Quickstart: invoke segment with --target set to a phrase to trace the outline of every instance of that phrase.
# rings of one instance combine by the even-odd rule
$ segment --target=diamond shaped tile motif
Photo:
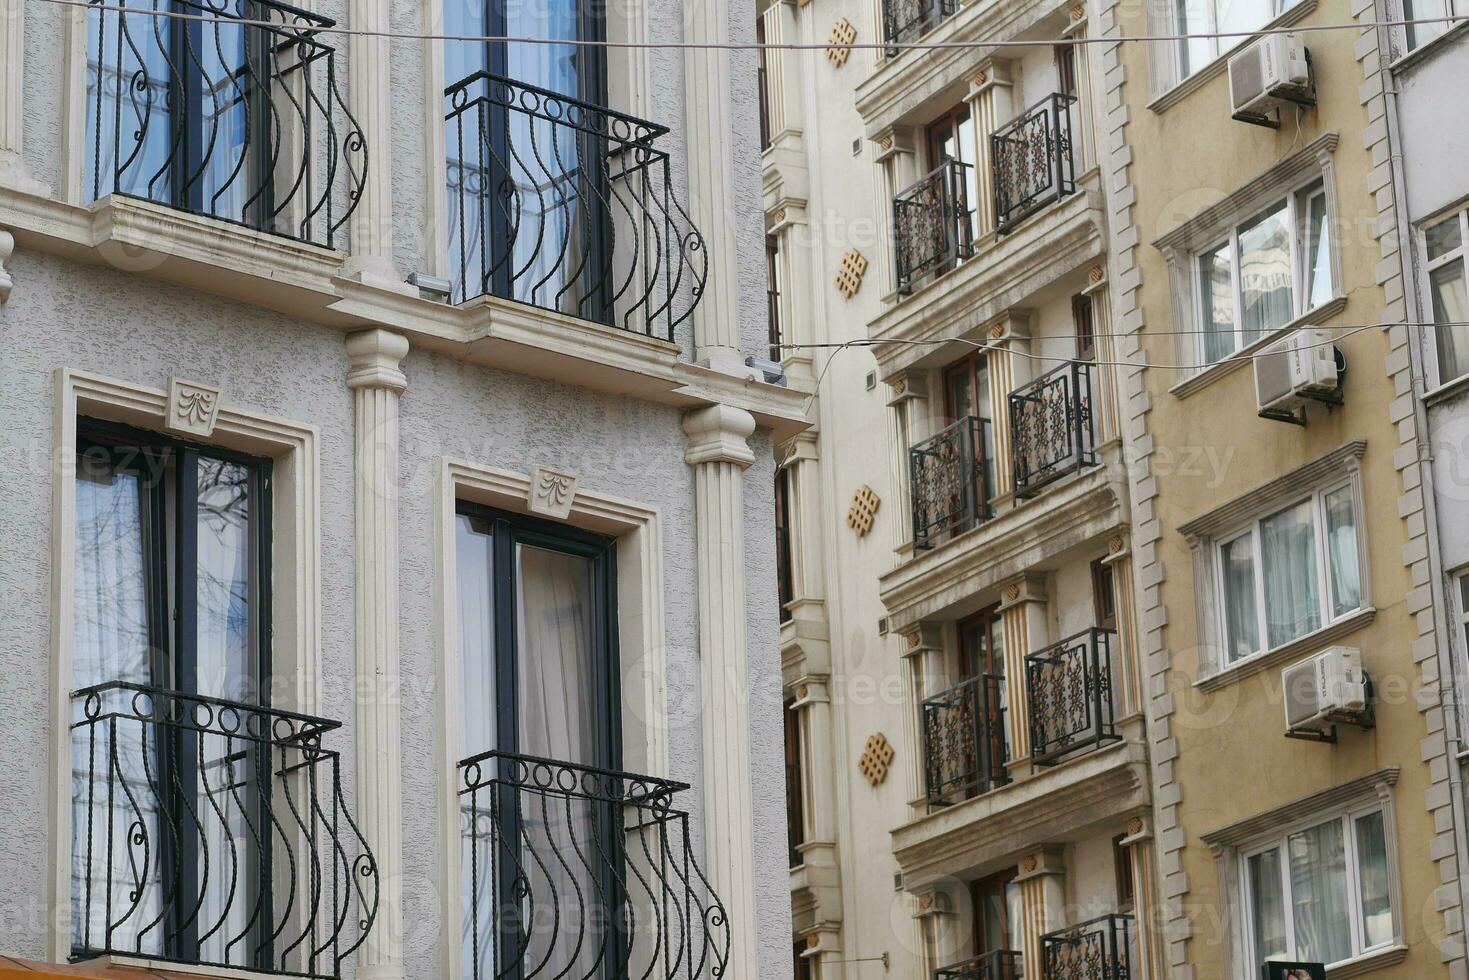
[[[854,247],[843,254],[839,271],[835,279],[835,285],[845,298],[850,299],[859,291],[863,278],[868,267],[868,260]]]
[[[859,770],[875,788],[885,780],[896,752],[883,734],[879,732],[870,736],[858,761]]]
[[[834,24],[829,39],[829,45],[826,52],[828,59],[835,67],[839,68],[843,66],[849,58],[851,51],[850,45],[856,40],[857,34],[856,29],[847,18],[841,18]]]
[[[864,486],[856,491],[847,515],[847,525],[861,537],[865,537],[871,530],[874,524],[876,514],[880,506],[880,499],[870,486]]]

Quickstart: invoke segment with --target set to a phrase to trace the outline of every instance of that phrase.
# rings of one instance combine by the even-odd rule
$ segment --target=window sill
[[[1395,945],[1368,952],[1331,966],[1327,971],[1328,980],[1344,980],[1403,962],[1407,958],[1408,948],[1404,945]]]
[[[1370,606],[1359,610],[1300,638],[1260,654],[1254,655],[1195,681],[1194,687],[1205,692],[1213,692],[1256,674],[1287,663],[1309,652],[1314,652],[1337,640],[1369,625],[1375,620],[1376,610]]]
[[[1433,388],[1423,394],[1422,399],[1426,407],[1433,407],[1455,399],[1469,391],[1469,372]]]
[[[1260,34],[1243,38],[1206,65],[1171,87],[1146,105],[1149,110],[1160,114],[1206,85],[1211,80],[1224,74],[1230,57],[1257,39]],[[1318,0],[1302,0],[1260,28],[1261,33],[1298,23],[1315,10]]]
[[[1253,355],[1302,327],[1318,325],[1340,313],[1346,306],[1347,300],[1345,296],[1337,296],[1230,355],[1225,359],[1199,370],[1169,389],[1169,393],[1181,399],[1189,396],[1250,363]]]

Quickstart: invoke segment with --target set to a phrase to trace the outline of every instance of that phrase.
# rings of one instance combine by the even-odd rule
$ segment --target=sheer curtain
[[[1440,382],[1450,381],[1469,371],[1469,326],[1462,325],[1469,321],[1469,293],[1466,289],[1464,260],[1460,259],[1433,271],[1430,275],[1431,296],[1435,323],[1444,324],[1454,323],[1458,325],[1441,327],[1437,329]]]
[[[1320,627],[1321,607],[1314,525],[1312,515],[1313,501],[1307,500],[1268,517],[1260,524],[1261,558],[1264,574],[1267,647],[1274,648]]]
[[[1293,274],[1291,259],[1291,236],[1287,205],[1283,201],[1277,210],[1261,216],[1239,231],[1239,264],[1243,343],[1248,344],[1294,319]]]
[[[1348,958],[1352,954],[1350,909],[1348,900],[1344,827],[1342,820],[1333,821],[1290,836],[1287,843],[1295,937],[1294,955],[1304,961],[1329,964]]]
[[[1347,486],[1325,495],[1326,529],[1333,601],[1333,616],[1340,616],[1360,607],[1361,601],[1359,556],[1352,489]]]
[[[1224,580],[1227,654],[1230,662],[1249,655],[1259,650],[1258,619],[1252,533],[1247,533],[1221,546],[1221,560]]]

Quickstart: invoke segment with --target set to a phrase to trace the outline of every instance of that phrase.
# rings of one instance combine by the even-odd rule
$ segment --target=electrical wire
[[[398,40],[424,40],[663,50],[805,50],[824,51],[830,48],[883,51],[1021,47],[1036,47],[1038,41],[986,38],[957,41],[857,42],[846,44],[821,43],[733,41],[721,42],[643,41],[544,38],[510,35],[472,35],[347,28],[334,24],[295,24],[303,33]],[[1169,43],[1201,39],[1240,39],[1279,34],[1404,27],[1443,24],[1455,25],[1469,20],[1469,15],[1450,15],[1435,17],[1290,26],[1237,31],[1083,37],[1064,39],[1054,43],[1079,44],[1115,44],[1125,42]],[[55,5],[144,16],[279,29],[285,26],[279,21],[239,18],[118,5],[82,0],[38,0]]]

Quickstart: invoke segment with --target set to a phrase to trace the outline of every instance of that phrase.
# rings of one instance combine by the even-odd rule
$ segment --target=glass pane
[[[495,663],[494,546],[492,523],[461,514],[456,517],[455,555],[459,637],[461,724],[459,755],[466,758],[496,748],[498,710]],[[495,976],[494,877],[486,871],[495,865],[493,792],[482,790],[460,798],[463,977],[468,978]],[[494,775],[482,770],[479,783]]]
[[[1221,562],[1223,569],[1224,599],[1227,631],[1227,653],[1230,662],[1259,650],[1258,623],[1254,566],[1250,535],[1245,535],[1221,546]]]
[[[1348,485],[1325,495],[1327,548],[1333,600],[1333,617],[1358,609],[1361,603],[1359,577],[1358,540],[1356,531],[1352,489]]]
[[[1227,243],[1200,256],[1199,278],[1203,320],[1205,361],[1214,362],[1234,352],[1237,348],[1236,328],[1233,298],[1233,279],[1229,247]]]
[[[1444,17],[1449,14],[1449,0],[1403,0],[1404,19],[1409,20]],[[1444,33],[1452,24],[1445,22],[1414,24],[1405,27],[1407,46],[1409,50],[1419,47]]]
[[[596,735],[593,728],[594,612],[592,597],[592,565],[588,559],[528,546],[517,546],[517,591],[519,752],[573,763],[594,764],[598,761]]]
[[[1466,289],[1464,263],[1462,259],[1456,259],[1430,273],[1430,290],[1435,324],[1445,324],[1436,328],[1440,383],[1448,382],[1469,371],[1469,293]]]
[[[1279,850],[1271,850],[1249,857],[1248,870],[1252,916],[1254,925],[1255,960],[1260,962],[1283,958],[1288,954],[1283,890]]]
[[[1241,307],[1243,342],[1247,344],[1257,338],[1290,322],[1294,317],[1289,221],[1287,205],[1283,201],[1278,208],[1239,230]]]
[[[1437,259],[1460,247],[1462,243],[1461,214],[1456,214],[1451,217],[1427,228],[1425,234],[1427,257],[1430,261]]]
[[[1182,35],[1199,35],[1212,31],[1209,0],[1177,0],[1176,15],[1177,32]],[[1215,57],[1215,42],[1209,37],[1195,36],[1179,42],[1180,80],[1203,68]]]
[[[197,622],[197,693],[251,702],[260,699],[256,625],[259,601],[251,574],[254,557],[251,545],[252,491],[250,470],[242,464],[200,456],[198,461],[197,558],[196,608]]]
[[[1217,28],[1219,32],[1231,32],[1252,31],[1262,26],[1274,17],[1274,0],[1215,0],[1217,15]],[[1241,38],[1228,38],[1222,42],[1228,47],[1238,43]]]
[[[1393,926],[1383,814],[1379,811],[1359,817],[1355,821],[1359,886],[1361,901],[1363,947],[1369,948],[1385,944],[1393,939]]]
[[[1300,239],[1304,256],[1303,287],[1306,292],[1305,310],[1313,309],[1329,301],[1332,297],[1331,245],[1326,215],[1326,195],[1319,185],[1302,193],[1299,211],[1304,225]]]
[[[1330,964],[1352,956],[1350,917],[1343,824],[1341,820],[1333,821],[1293,835],[1288,839],[1290,886],[1295,938],[1294,956],[1302,961]]]
[[[1268,648],[1273,648],[1319,628],[1321,624],[1321,608],[1312,502],[1308,500],[1270,516],[1261,522],[1261,561],[1264,571],[1264,585]]]
[[[95,10],[88,12],[87,121],[87,148],[85,176],[90,196],[101,197],[116,192],[167,202],[173,196],[168,161],[176,135],[173,116],[175,100],[169,81],[172,75],[166,53],[171,42],[169,22],[149,15],[146,2],[135,11]]]

